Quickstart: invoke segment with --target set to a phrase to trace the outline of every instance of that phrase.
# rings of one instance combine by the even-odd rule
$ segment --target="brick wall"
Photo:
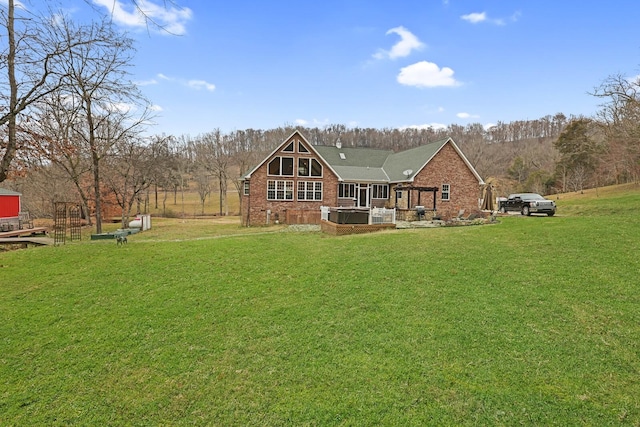
[[[250,195],[242,197],[242,225],[263,225],[277,222],[284,223],[287,217],[286,210],[295,210],[299,213],[288,217],[304,217],[304,210],[319,211],[320,206],[336,206],[340,205],[337,195],[338,189],[338,179],[321,159],[313,155],[311,147],[307,147],[310,153],[299,153],[296,146],[295,153],[284,153],[280,150],[288,145],[292,139],[302,141],[295,134],[288,140],[253,173],[250,180]],[[444,219],[448,219],[457,216],[459,211],[464,209],[466,215],[478,211],[478,200],[480,196],[480,187],[477,179],[459,155],[451,143],[447,143],[420,173],[414,179],[413,186],[435,187],[439,189],[436,200],[437,215]],[[267,201],[267,181],[272,179],[294,181],[294,199],[290,201]],[[318,181],[323,181],[323,201],[297,201],[297,181]],[[280,177],[268,176],[267,171],[269,162],[276,156],[294,157],[294,177]],[[323,178],[297,177],[298,157],[314,157],[323,164]],[[414,190],[410,196],[411,206],[405,206],[409,199],[406,191],[398,202],[399,208],[411,209],[418,204],[418,192]],[[422,192],[420,196],[420,204],[429,209],[433,206],[433,192]],[[450,184],[450,200],[442,201],[442,184]],[[395,203],[395,192],[390,188],[390,202]],[[267,211],[271,212],[268,219]]]
[[[466,215],[479,210],[478,201],[480,194],[480,186],[477,179],[459,155],[451,143],[447,143],[419,174],[414,178],[413,186],[429,186],[438,187],[436,202],[437,214],[443,219],[448,219],[456,216],[460,210],[464,209]],[[430,209],[433,202],[433,193],[423,192],[421,196],[421,204]],[[450,201],[442,201],[442,184],[450,184]],[[416,191],[412,191],[411,198],[412,205],[417,204],[418,196]]]
[[[320,206],[337,206],[338,180],[328,166],[318,157],[314,155],[308,146],[309,153],[299,153],[296,145],[295,153],[277,151],[264,162],[257,170],[252,173],[250,180],[250,196],[242,196],[242,224],[255,226],[267,224],[267,219],[272,225],[276,220],[280,223],[285,223],[287,217],[286,210],[297,210],[298,214],[288,217],[311,217],[299,213],[303,210],[320,212]],[[294,196],[292,200],[285,201],[281,200],[275,201],[267,200],[267,180],[282,180],[293,181]],[[297,186],[299,181],[323,181],[323,199],[319,201],[297,201]],[[276,156],[294,157],[294,176],[268,176],[268,163]],[[297,177],[298,157],[314,158],[322,163],[322,178],[304,177]],[[280,149],[286,147],[292,139],[305,143],[295,135],[281,145]],[[268,219],[268,211],[271,212]]]

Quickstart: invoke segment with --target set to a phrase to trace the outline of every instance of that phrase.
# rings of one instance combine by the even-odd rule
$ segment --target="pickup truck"
[[[541,213],[552,217],[556,212],[556,205],[554,201],[546,199],[539,194],[531,193],[519,193],[515,194],[511,194],[506,200],[500,200],[498,208],[500,213],[505,213],[511,211],[519,212],[523,215],[529,216],[533,213]]]

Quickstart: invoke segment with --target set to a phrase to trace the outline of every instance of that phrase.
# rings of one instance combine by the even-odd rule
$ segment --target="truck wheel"
[[[549,217],[554,216],[555,212],[548,212],[547,214]]]
[[[500,207],[499,212],[503,214],[506,213],[506,210],[504,206],[502,207]]]
[[[523,206],[522,211],[522,215],[529,216],[530,216],[530,211],[529,206]]]

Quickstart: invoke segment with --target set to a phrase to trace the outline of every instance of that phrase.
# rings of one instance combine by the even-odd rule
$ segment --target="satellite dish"
[[[408,178],[413,172],[414,171],[410,169],[406,169],[408,170],[403,171],[403,174]]]

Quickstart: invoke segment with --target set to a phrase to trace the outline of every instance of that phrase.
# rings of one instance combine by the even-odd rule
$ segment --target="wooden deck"
[[[25,236],[30,236],[36,234],[44,234],[48,231],[46,227],[36,227],[32,228],[0,232],[0,238],[5,238]]]
[[[0,238],[0,245],[10,244],[17,245],[21,245],[24,247],[28,247],[30,244],[36,246],[54,245],[54,239],[47,237],[6,237],[4,238]]]
[[[54,245],[54,239],[44,236],[47,231],[47,227],[34,227],[34,228],[15,230],[4,232],[0,232],[0,245],[21,245],[26,248],[30,245],[38,246],[49,245]]]

